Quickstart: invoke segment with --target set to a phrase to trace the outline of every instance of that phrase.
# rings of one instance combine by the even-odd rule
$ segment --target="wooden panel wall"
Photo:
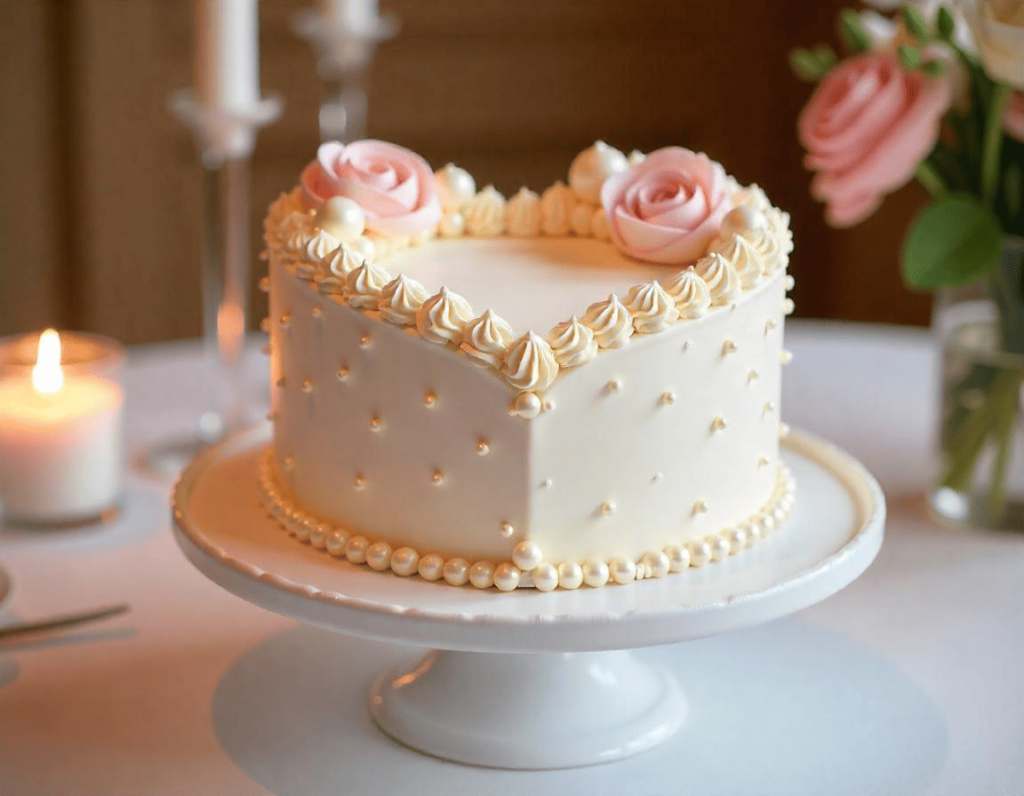
[[[523,183],[539,189],[564,175],[572,156],[598,136],[625,150],[682,144],[709,152],[741,180],[760,182],[778,204],[792,210],[798,248],[793,259],[799,315],[924,323],[928,298],[908,296],[900,285],[896,266],[900,233],[921,196],[911,187],[887,202],[885,212],[852,232],[828,231],[810,198],[793,127],[809,90],[789,76],[784,55],[791,45],[829,39],[839,0],[805,0],[785,6],[742,0],[726,3],[668,3],[652,0],[447,0],[386,0],[381,4],[403,20],[401,36],[381,48],[371,77],[370,134],[412,147],[438,167],[451,159],[508,194]],[[4,67],[0,95],[0,334],[55,322],[139,342],[199,333],[200,175],[190,137],[168,114],[164,105],[170,91],[190,83],[190,4],[176,0],[5,0],[0,3],[0,49]],[[288,105],[285,118],[261,133],[253,163],[253,234],[255,255],[262,207],[290,184],[315,150],[319,86],[309,48],[290,33],[290,17],[312,0],[262,0],[263,89],[282,93]]]

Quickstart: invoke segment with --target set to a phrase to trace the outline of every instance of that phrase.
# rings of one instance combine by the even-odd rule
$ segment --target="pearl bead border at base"
[[[260,497],[266,510],[282,529],[298,540],[332,556],[382,572],[388,570],[402,577],[418,576],[427,581],[444,581],[450,585],[510,591],[529,586],[544,591],[577,589],[585,585],[592,588],[666,576],[718,562],[739,554],[778,530],[791,512],[795,501],[795,482],[789,468],[782,463],[778,465],[775,489],[766,504],[747,520],[704,537],[687,539],[659,550],[645,552],[635,560],[617,557],[606,560],[591,558],[581,562],[565,561],[556,563],[545,561],[541,547],[532,540],[519,541],[509,552],[510,560],[496,563],[488,560],[472,561],[457,556],[447,559],[433,552],[421,555],[412,547],[370,539],[318,518],[293,505],[279,486],[274,475],[273,451],[268,447],[260,457],[258,471]]]

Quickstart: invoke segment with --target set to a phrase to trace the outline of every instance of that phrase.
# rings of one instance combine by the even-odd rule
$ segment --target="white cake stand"
[[[872,562],[882,543],[885,508],[880,486],[857,461],[834,446],[804,434],[790,434],[782,452],[798,483],[797,507],[780,532],[728,560],[661,579],[621,586],[543,593],[527,588],[508,594],[422,581],[358,567],[303,545],[281,531],[260,506],[256,480],[257,457],[269,438],[269,427],[259,427],[232,438],[200,455],[181,477],[173,496],[176,539],[186,556],[205,576],[247,601],[298,620],[345,633],[434,649],[414,667],[383,673],[371,689],[370,712],[384,732],[414,749],[449,760],[498,768],[539,769],[575,767],[620,759],[654,747],[674,734],[686,720],[686,698],[675,674],[644,659],[638,648],[693,639],[770,621],[821,601],[855,580]],[[325,661],[344,677],[344,661]]]

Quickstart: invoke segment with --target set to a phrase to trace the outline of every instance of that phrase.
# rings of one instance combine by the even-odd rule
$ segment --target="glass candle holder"
[[[123,471],[123,346],[115,340],[89,334],[49,330],[0,340],[0,502],[5,523],[38,526],[80,525],[98,521],[115,510],[121,490]]]

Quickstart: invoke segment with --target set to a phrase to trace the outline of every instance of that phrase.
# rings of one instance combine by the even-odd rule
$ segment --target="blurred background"
[[[666,2],[662,0],[382,0],[380,8],[401,18],[399,37],[380,46],[369,77],[369,136],[399,143],[420,153],[436,168],[452,160],[508,195],[524,184],[539,190],[565,175],[572,157],[598,137],[625,151],[679,144],[708,153],[741,181],[761,183],[775,204],[790,211],[797,246],[792,258],[797,316],[912,324],[928,323],[930,297],[908,293],[899,282],[898,257],[902,232],[924,196],[913,185],[888,198],[881,212],[851,231],[830,230],[808,192],[809,178],[795,133],[796,119],[811,90],[791,76],[786,57],[790,47],[836,40],[833,26],[841,0]],[[191,136],[165,109],[169,92],[192,84],[192,5],[184,0],[0,0],[0,335],[52,326],[98,332],[135,344],[200,334],[201,174]],[[299,171],[315,154],[320,87],[310,46],[291,32],[291,18],[311,0],[260,0],[262,90],[280,93],[287,104],[282,119],[260,131],[252,164],[253,255],[259,252],[260,217],[270,200],[296,183]],[[252,319],[262,318],[265,297],[254,291]]]

